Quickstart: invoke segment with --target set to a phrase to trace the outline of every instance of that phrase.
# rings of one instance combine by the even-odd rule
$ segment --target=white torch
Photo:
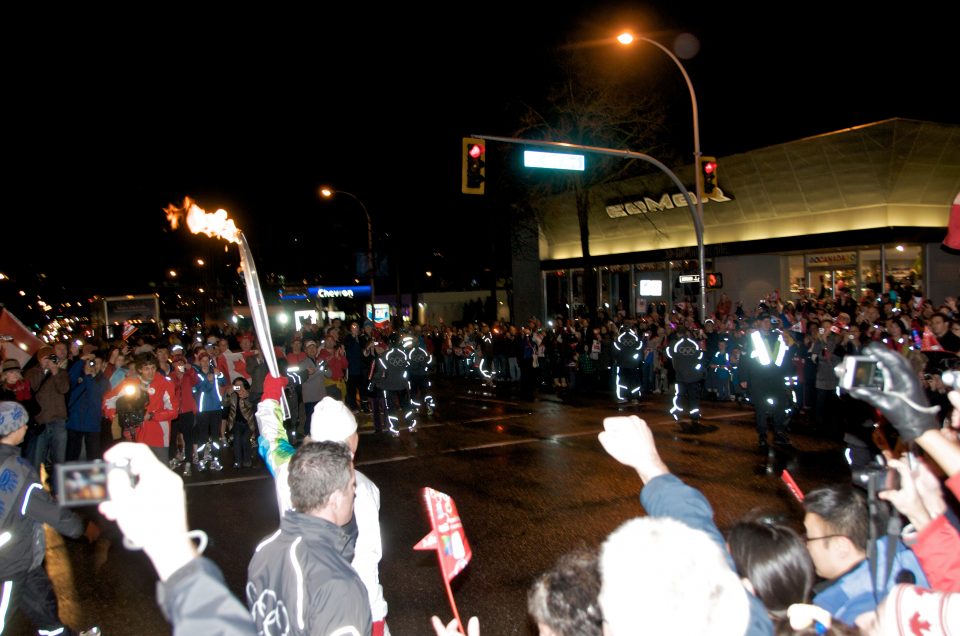
[[[220,209],[213,213],[208,213],[197,205],[192,199],[186,196],[182,207],[177,207],[171,204],[164,210],[173,229],[177,228],[181,219],[185,217],[187,227],[194,234],[203,234],[237,244],[239,248],[241,265],[252,319],[260,348],[271,374],[277,377],[280,375],[271,336],[267,311],[252,254],[249,245],[242,232],[238,229],[225,210]],[[285,420],[290,417],[290,410],[285,396],[281,396],[281,403]]]

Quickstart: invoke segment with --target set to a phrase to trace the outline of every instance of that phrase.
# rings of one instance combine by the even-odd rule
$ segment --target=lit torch
[[[240,253],[240,258],[251,314],[261,351],[272,375],[279,377],[279,371],[270,331],[267,311],[253,258],[247,240],[224,209],[220,209],[213,213],[207,213],[188,197],[185,197],[183,206],[179,208],[171,204],[164,210],[173,229],[177,229],[183,218],[189,230],[195,234],[201,234],[238,244]],[[284,417],[289,418],[291,413],[284,395],[281,400]]]

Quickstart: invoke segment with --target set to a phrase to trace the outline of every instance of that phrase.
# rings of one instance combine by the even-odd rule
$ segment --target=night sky
[[[162,208],[189,195],[210,211],[224,206],[250,238],[260,271],[352,284],[353,252],[365,249],[365,222],[354,201],[320,202],[316,186],[328,183],[361,197],[373,216],[378,252],[406,251],[417,268],[433,267],[466,276],[505,259],[488,248],[501,233],[487,224],[493,199],[460,195],[460,138],[472,133],[511,135],[523,104],[542,100],[545,83],[557,78],[557,55],[588,43],[610,54],[604,63],[633,65],[637,80],[668,104],[667,133],[662,140],[685,163],[692,153],[689,101],[682,79],[667,57],[646,44],[627,50],[598,42],[629,26],[670,45],[681,32],[696,35],[700,52],[684,62],[698,93],[703,154],[722,156],[892,117],[960,123],[960,110],[955,103],[958,54],[954,38],[958,9],[883,12],[878,4],[832,2],[770,5],[750,12],[733,3],[631,3],[559,3],[487,2],[426,9],[411,4],[384,10],[371,5],[352,10],[266,11],[140,15],[85,9],[74,14],[43,15],[7,25],[24,44],[7,43],[5,150],[8,164],[0,271],[16,278],[0,287],[0,302],[8,302],[13,286],[30,289],[42,271],[46,287],[88,293],[142,293],[166,271],[223,248],[166,228]],[[237,260],[226,255],[213,259],[225,272]]]

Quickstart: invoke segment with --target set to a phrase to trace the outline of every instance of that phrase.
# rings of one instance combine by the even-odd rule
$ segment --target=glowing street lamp
[[[371,307],[375,306],[374,268],[372,224],[371,218],[369,212],[363,202],[355,195],[349,192],[341,190],[337,190],[330,186],[321,186],[318,191],[321,197],[325,199],[331,200],[338,194],[350,197],[358,203],[366,216],[367,226],[367,262],[369,281],[371,296]]]
[[[694,170],[697,213],[701,227],[703,223],[702,187],[703,187],[701,170],[699,169],[701,156],[698,109],[695,91],[691,80],[682,63],[669,48],[654,40],[641,35],[635,35],[629,32],[624,32],[615,37],[621,45],[631,45],[636,39],[653,45],[669,56],[679,69],[687,85],[691,99],[692,109],[694,144]],[[705,260],[705,253],[702,237],[698,241],[698,253],[700,276],[701,320],[706,319],[705,300],[706,289]]]

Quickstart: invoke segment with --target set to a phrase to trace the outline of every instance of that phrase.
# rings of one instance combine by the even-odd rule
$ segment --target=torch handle
[[[253,258],[247,241],[242,231],[239,235],[239,243],[241,262],[251,315],[260,348],[271,374],[276,377],[280,376],[274,347],[272,341],[267,311]],[[292,416],[285,395],[281,392],[281,403],[284,419],[288,419]]]

